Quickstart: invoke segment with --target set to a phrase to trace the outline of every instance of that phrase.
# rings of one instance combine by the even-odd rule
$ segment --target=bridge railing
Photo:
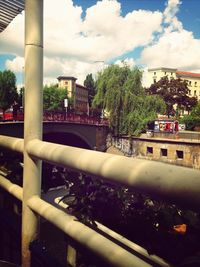
[[[103,125],[107,126],[108,124],[108,120],[103,118],[99,118],[91,116],[89,116],[85,114],[78,114],[70,112],[66,113],[64,112],[48,111],[44,111],[43,114],[43,121],[54,121],[75,123],[87,124],[94,125]]]
[[[61,122],[65,122],[94,125],[103,125],[107,126],[109,124],[107,119],[103,118],[99,118],[92,116],[91,116],[84,114],[78,114],[71,112],[65,113],[67,112],[57,111],[44,111],[43,114],[43,121],[52,121],[56,122],[57,121]],[[0,117],[0,121],[2,122],[9,121],[23,121],[24,119],[24,113],[22,112],[18,113],[14,115],[12,110],[9,110],[5,112],[4,116]]]
[[[105,179],[129,186],[140,192],[144,192],[163,199],[172,201],[185,206],[194,208],[200,206],[200,186],[199,171],[194,170],[151,161],[132,159],[121,156],[113,155],[100,152],[60,145],[46,142],[37,139],[30,141],[27,145],[27,152],[32,159],[41,159],[50,163],[69,168]],[[56,226],[72,238],[113,266],[150,266],[148,257],[146,257],[147,261],[143,260],[130,252],[112,242],[76,220],[71,216],[45,202],[38,195],[34,195],[28,199],[27,204],[30,209]],[[12,137],[0,136],[0,146],[22,153],[24,148],[24,143],[23,139],[13,138]],[[0,186],[9,192],[19,200],[23,200],[23,189],[17,185],[12,183],[4,177],[0,175]],[[159,259],[159,266],[170,266],[163,261]],[[153,258],[152,263],[158,264],[158,260]]]

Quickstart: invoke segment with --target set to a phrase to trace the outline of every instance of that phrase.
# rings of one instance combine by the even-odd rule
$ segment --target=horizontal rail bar
[[[146,193],[158,198],[182,205],[186,207],[195,208],[199,209],[200,205],[200,171],[192,169],[154,161],[131,158],[94,151],[45,142],[36,139],[29,142],[27,146],[27,150],[30,155],[54,164],[71,168],[92,175],[130,186],[140,193]]]
[[[11,182],[7,179],[1,175],[0,176],[0,186],[3,188],[12,195],[21,201],[22,201],[23,195],[23,188]]]
[[[14,151],[18,152],[23,153],[24,145],[24,140],[20,138],[11,137],[2,135],[0,135],[0,146],[11,150]]]
[[[145,267],[152,266],[114,243],[80,222],[73,216],[69,215],[53,206],[42,200],[37,196],[33,196],[28,200],[27,205],[35,212],[56,226],[64,232],[69,236],[88,249],[96,254],[103,259],[108,263],[113,266],[120,267],[133,267],[131,266],[140,267]]]
[[[95,222],[99,230],[108,235],[112,238],[124,245],[135,251],[141,255],[143,257],[147,258],[147,260],[152,262],[157,266],[168,267],[172,266],[170,264],[165,261],[161,258],[155,255],[149,255],[148,251],[142,247],[131,241],[102,224],[96,221]],[[59,197],[55,199],[55,203],[61,207],[65,209],[68,209],[66,208],[70,206],[62,201],[61,203],[60,201],[62,197]]]

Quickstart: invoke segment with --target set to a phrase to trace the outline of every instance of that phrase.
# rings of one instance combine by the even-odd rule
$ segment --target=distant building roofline
[[[196,78],[200,78],[200,73],[196,73],[184,71],[176,71],[176,74],[179,76],[191,77],[189,78],[193,77]]]
[[[162,67],[157,67],[155,68],[149,68],[148,71],[162,70],[165,71],[172,71],[176,72],[178,70],[176,68],[172,68]]]
[[[77,78],[70,76],[60,76],[56,78],[60,81],[61,80],[72,80],[76,81],[77,79]]]

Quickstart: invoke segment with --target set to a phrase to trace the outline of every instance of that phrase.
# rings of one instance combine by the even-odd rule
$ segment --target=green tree
[[[148,122],[153,120],[156,119],[158,114],[162,114],[166,111],[166,106],[163,100],[158,96],[151,96],[141,95],[139,96],[135,95],[129,96],[128,93],[125,100],[125,104],[127,108],[126,112],[124,115],[123,128],[122,132],[124,133],[136,135],[136,136],[146,129],[146,126]]]
[[[50,86],[45,86],[43,91],[44,103],[44,110],[55,111],[59,111],[63,110],[64,104],[64,99],[67,98],[67,90],[63,88],[58,88],[57,85],[52,85]]]
[[[86,77],[86,79],[84,81],[84,85],[88,90],[88,97],[89,107],[93,106],[92,105],[92,102],[95,95],[95,82],[93,78],[92,74],[88,74]]]
[[[94,99],[93,104],[94,106],[99,107],[109,113],[110,125],[115,131],[117,134],[120,133],[120,127],[122,119],[123,109],[124,107],[123,102],[125,90],[123,89],[129,74],[131,71],[125,64],[122,68],[117,65],[111,65],[99,73],[96,84],[97,92]]]
[[[200,102],[194,107],[193,107],[190,114],[183,117],[180,121],[181,123],[185,123],[186,125],[186,129],[189,130],[194,130],[196,126],[197,127],[199,128],[200,126]]]
[[[165,109],[165,103],[159,97],[151,96],[146,96],[141,82],[142,78],[142,73],[137,67],[132,70],[125,64],[121,68],[117,65],[112,65],[107,68],[103,71],[99,73],[96,84],[97,92],[93,101],[93,105],[101,108],[107,111],[109,115],[110,126],[114,130],[115,134],[134,134],[138,135],[145,127],[146,123],[150,120],[156,118],[157,114],[163,112]]]
[[[151,85],[147,90],[147,92],[151,95],[158,95],[165,101],[166,105],[166,113],[168,116],[172,115],[180,115],[180,111],[187,110],[191,110],[193,106],[195,106],[197,102],[197,99],[193,97],[191,98],[188,96],[189,92],[187,81],[183,80],[179,79],[181,78],[176,79],[172,78],[170,79],[166,76],[164,77],[163,77],[157,82]]]
[[[13,105],[16,100],[17,103],[18,99],[18,95],[16,85],[16,79],[15,75],[12,71],[8,70],[4,70],[6,71],[0,71],[0,107],[5,113],[5,110],[9,108]]]

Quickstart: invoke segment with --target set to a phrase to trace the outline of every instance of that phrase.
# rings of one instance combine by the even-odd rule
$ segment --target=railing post
[[[43,0],[25,0],[25,109],[24,132],[24,162],[23,185],[23,205],[22,228],[22,267],[30,267],[30,256],[29,243],[37,238],[39,231],[39,223],[38,216],[31,211],[27,204],[27,200],[34,195],[40,195],[41,187],[41,161],[30,157],[27,152],[26,149],[28,142],[34,139],[42,139],[42,111],[43,107],[42,103],[43,73]]]

